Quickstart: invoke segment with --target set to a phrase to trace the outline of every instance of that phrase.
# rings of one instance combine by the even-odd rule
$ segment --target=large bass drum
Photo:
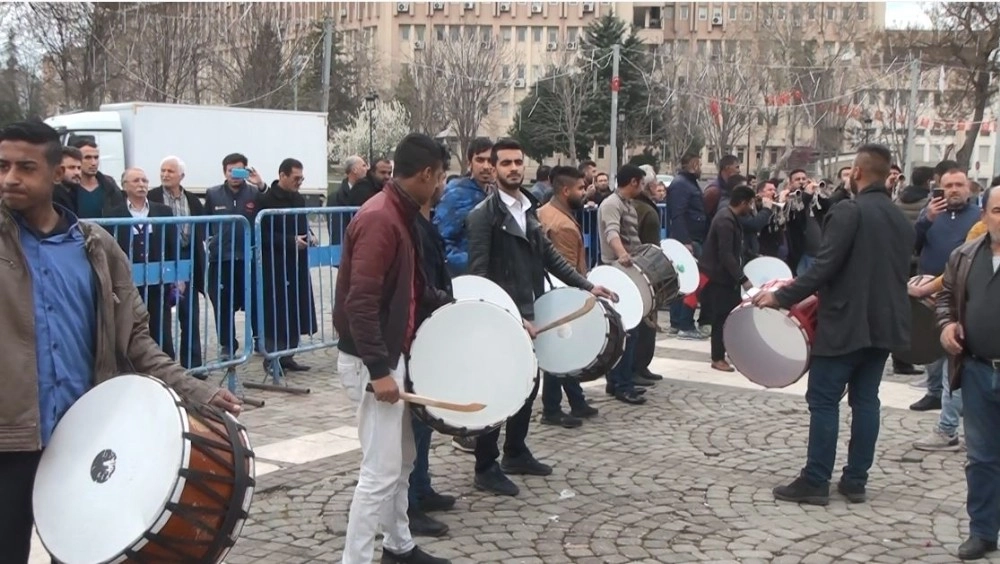
[[[42,543],[55,560],[65,564],[94,564],[110,562],[178,562],[219,563],[236,542],[250,507],[254,485],[254,459],[246,429],[231,416],[214,408],[187,405],[159,379],[138,375],[122,375],[98,385],[76,402],[60,421],[38,467],[33,494],[35,524]]]
[[[586,314],[570,322],[540,334],[534,340],[539,368],[552,375],[590,381],[603,377],[618,363],[624,351],[626,332],[620,316],[605,300],[597,300],[597,305]],[[580,309],[592,295],[588,292],[569,287],[554,289],[538,298],[534,305],[535,319],[533,323],[539,328]]]
[[[465,413],[410,403],[413,414],[443,435],[468,436],[486,433],[502,424],[524,406],[538,380],[538,371],[532,342],[520,319],[514,317],[502,307],[486,301],[468,300],[445,305],[437,310],[421,324],[412,343],[406,379],[407,392],[455,403],[481,403],[487,405],[483,410]]]

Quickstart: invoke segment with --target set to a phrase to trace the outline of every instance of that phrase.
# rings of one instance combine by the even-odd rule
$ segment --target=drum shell
[[[629,275],[640,289],[643,295],[644,305],[644,317],[649,315],[655,308],[659,308],[672,302],[680,297],[680,291],[678,275],[673,265],[658,245],[639,245],[630,255],[633,264],[633,268],[626,268],[615,262],[615,264]]]
[[[607,324],[607,332],[604,347],[592,363],[581,369],[570,372],[560,373],[546,372],[554,376],[571,378],[584,382],[596,380],[607,375],[610,371],[620,360],[624,352],[626,335],[626,331],[620,315],[612,306],[601,298],[595,307],[601,308]]]
[[[920,299],[909,296],[911,308],[911,336],[910,347],[904,351],[894,351],[894,359],[901,362],[918,365],[930,364],[946,356],[945,352],[940,342],[940,329],[937,324],[935,305],[935,300],[933,296]],[[908,284],[914,286],[926,284],[936,277],[927,275],[911,277]]]

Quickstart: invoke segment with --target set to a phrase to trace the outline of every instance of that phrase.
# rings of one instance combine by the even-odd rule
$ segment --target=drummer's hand
[[[536,338],[537,334],[538,334],[535,328],[532,323],[526,320],[522,320],[524,328],[532,339]]]
[[[761,291],[752,298],[752,303],[759,308],[779,308],[779,304],[772,291]]]
[[[928,283],[929,284],[917,285],[908,285],[907,288],[908,295],[915,298],[920,299],[926,298],[934,293],[934,284]]]
[[[619,299],[618,295],[609,289],[603,286],[595,285],[591,291],[594,296],[607,299],[614,303],[618,303]]]
[[[238,416],[241,412],[241,407],[242,401],[234,394],[228,390],[224,389],[220,389],[211,399],[208,403],[212,406],[220,408],[234,415]]]
[[[617,262],[624,267],[631,267],[633,263],[630,256],[626,254],[618,258]]]
[[[371,386],[377,400],[393,404],[399,400],[399,389],[394,379],[390,375],[384,377],[378,378],[371,381]]]
[[[963,349],[964,332],[962,328],[958,323],[953,322],[944,327],[941,333],[940,342],[947,353],[951,355],[957,355],[962,353]]]

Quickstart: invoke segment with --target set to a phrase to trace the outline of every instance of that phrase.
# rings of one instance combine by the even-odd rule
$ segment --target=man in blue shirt
[[[0,554],[5,564],[28,563],[33,516],[31,498],[35,473],[42,453],[62,415],[90,388],[122,373],[141,373],[160,378],[186,400],[198,404],[207,403],[239,414],[239,399],[226,391],[185,375],[184,370],[159,350],[149,333],[147,312],[133,282],[131,265],[110,234],[96,225],[79,221],[73,213],[52,203],[53,189],[62,178],[61,147],[58,132],[39,121],[11,124],[0,131],[0,319],[0,358],[4,359],[0,374]]]

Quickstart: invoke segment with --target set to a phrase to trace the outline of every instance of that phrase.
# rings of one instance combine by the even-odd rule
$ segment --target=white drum
[[[483,410],[467,413],[412,404],[411,409],[416,416],[439,432],[452,435],[474,435],[488,432],[500,425],[523,407],[538,379],[538,370],[533,344],[520,319],[512,316],[501,307],[483,300],[465,300],[446,305],[437,310],[421,324],[412,343],[406,385],[409,392],[436,399],[460,403],[481,403],[487,405]]]
[[[777,280],[781,280],[792,279],[794,276],[787,264],[783,261],[775,257],[765,256],[761,256],[750,261],[745,265],[743,270],[745,274],[755,288],[760,288],[765,284]]]
[[[522,317],[515,302],[505,290],[494,282],[484,277],[472,275],[462,275],[452,279],[453,295],[456,301],[475,300],[483,300],[499,306],[520,320]]]
[[[618,303],[612,303],[612,307],[621,315],[623,325],[627,331],[635,328],[641,321],[644,315],[644,301],[643,294],[630,276],[620,268],[607,265],[600,265],[591,270],[587,277],[589,281],[595,284],[604,286],[618,295],[619,299]]]
[[[685,295],[693,293],[698,289],[700,282],[700,271],[696,259],[688,249],[679,241],[672,239],[665,239],[660,242],[661,249],[673,265],[678,277],[678,281],[680,292]]]
[[[534,342],[539,368],[555,376],[566,376],[586,381],[602,377],[618,362],[624,349],[625,333],[620,317],[605,301],[599,300],[596,306],[579,318],[538,335]],[[535,327],[542,327],[580,309],[592,297],[590,293],[576,288],[557,288],[539,297],[534,303],[535,319]]]

